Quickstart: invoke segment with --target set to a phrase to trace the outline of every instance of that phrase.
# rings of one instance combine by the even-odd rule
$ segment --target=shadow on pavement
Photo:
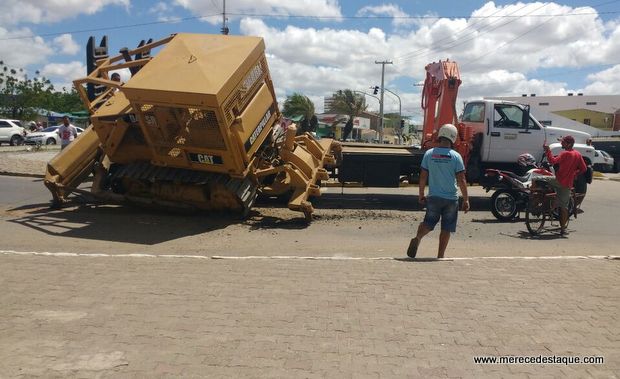
[[[8,210],[19,214],[18,218],[6,220],[52,236],[120,242],[148,245],[152,245],[185,237],[225,228],[229,225],[242,222],[242,221],[229,215],[209,216],[202,214],[182,214],[136,208],[127,206],[111,206],[81,205],[68,207],[58,210],[50,209],[48,203],[27,205]]]
[[[449,259],[427,258],[411,258],[405,257],[407,258],[394,258],[395,261],[411,263],[428,263],[445,262],[449,262],[453,261]]]
[[[533,236],[529,232],[525,231],[520,231],[516,237],[517,238],[532,240],[546,240],[565,239],[569,236],[565,235],[560,235],[559,231],[559,227],[557,228],[550,228],[543,233]]]
[[[249,226],[251,230],[270,229],[284,229],[295,230],[306,229],[309,225],[302,213],[295,212],[295,216],[299,213],[300,217],[288,218],[283,218],[272,216],[266,216],[255,211],[251,211],[249,216],[243,223]]]

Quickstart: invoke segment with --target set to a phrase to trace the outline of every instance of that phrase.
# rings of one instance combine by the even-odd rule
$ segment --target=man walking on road
[[[77,136],[77,130],[75,126],[71,124],[68,117],[64,115],[63,120],[63,125],[60,126],[57,132],[60,137],[61,141],[61,150],[70,144]]]
[[[554,156],[551,152],[549,146],[545,144],[543,146],[548,161],[553,165],[560,165],[554,178],[544,179],[555,189],[560,206],[560,219],[561,233],[563,236],[566,232],[566,226],[568,218],[568,208],[570,201],[571,190],[576,177],[586,172],[587,167],[583,158],[579,152],[573,149],[574,139],[571,135],[566,135],[561,140],[562,147],[565,151],[561,152],[558,156]]]
[[[451,148],[456,141],[458,130],[453,124],[445,124],[438,130],[439,146],[428,150],[423,157],[419,183],[419,203],[426,206],[426,213],[423,222],[419,224],[416,237],[411,240],[406,254],[411,258],[415,258],[420,241],[427,234],[432,231],[441,218],[441,228],[439,239],[438,258],[443,258],[450,238],[450,234],[456,231],[458,208],[457,182],[463,197],[463,210],[466,214],[469,210],[469,204],[464,164],[461,155]],[[428,179],[429,190],[428,199],[425,195],[425,188]]]

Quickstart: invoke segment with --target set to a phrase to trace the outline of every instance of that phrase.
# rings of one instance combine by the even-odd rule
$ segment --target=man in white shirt
[[[68,117],[64,115],[63,120],[63,125],[61,125],[57,131],[57,133],[60,137],[61,141],[61,150],[70,144],[77,136],[77,130],[75,126],[71,124]]]

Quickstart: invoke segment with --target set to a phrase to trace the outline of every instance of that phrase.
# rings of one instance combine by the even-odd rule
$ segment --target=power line
[[[538,25],[531,28],[509,41],[504,42],[497,47],[492,51],[496,51],[510,44],[515,41],[536,30],[553,20],[553,17],[549,17],[549,18]],[[489,54],[488,51],[483,54],[460,65],[461,68],[483,57],[484,56]],[[595,6],[605,5],[613,2],[620,1],[618,0],[613,0],[615,1],[610,1],[606,3],[602,3]]]
[[[13,40],[28,39],[38,37],[49,37],[67,34],[77,34],[95,32],[100,31],[125,29],[162,24],[172,24],[192,20],[212,17],[221,16],[221,13],[218,14],[204,15],[181,18],[170,20],[165,20],[125,25],[104,27],[61,32],[47,33],[38,35],[22,36],[0,38],[0,41]]]
[[[473,37],[463,40],[456,40],[447,46],[444,47],[440,50],[432,50],[428,48],[426,49],[430,52],[424,54],[418,53],[416,54],[412,53],[406,54],[397,59],[402,63],[417,57],[427,56],[459,46],[476,39],[485,34],[517,21],[519,19],[514,19],[489,29],[485,30],[477,35],[475,30],[465,36],[470,35]],[[549,5],[549,3],[546,3],[541,6],[524,15],[512,15],[527,6],[527,4],[523,7],[515,11],[508,15],[503,16],[524,18],[535,16],[531,14]],[[542,23],[530,29],[526,32],[509,42],[508,43],[512,42],[520,38],[524,35],[540,27],[555,18],[555,15],[547,15],[549,18]],[[620,0],[613,0],[605,2],[592,6],[595,7],[601,7],[613,3],[619,2]],[[571,12],[563,14],[566,16],[575,15]],[[426,50],[424,49],[418,49],[419,52]],[[477,30],[478,31],[482,31],[484,27]],[[505,46],[507,43],[501,45]],[[492,23],[486,26],[492,25]]]
[[[477,16],[466,15],[446,16],[434,16],[430,15],[418,16],[383,16],[379,15],[361,16],[320,16],[298,15],[272,14],[246,13],[232,13],[228,12],[227,15],[234,16],[264,18],[312,19],[327,20],[358,19],[378,20],[401,19],[421,20],[426,19],[444,19],[467,18],[465,19],[517,18],[524,17],[521,15],[499,15]],[[100,31],[111,30],[116,30],[163,24],[171,24],[200,19],[220,16],[221,12],[216,14],[202,15],[178,18],[171,20],[165,20],[115,26],[104,27],[71,31],[49,33],[38,35],[21,36],[0,38],[0,41],[26,39],[38,37],[48,37],[66,34],[77,34]],[[531,14],[527,17],[565,17],[595,15],[603,15],[620,14],[620,11],[611,11],[607,12],[592,12],[548,14]],[[616,0],[605,3],[607,4],[620,1],[620,0]]]
[[[265,18],[287,18],[310,19],[331,19],[335,20],[348,19],[441,19],[445,18],[454,19],[458,18],[477,19],[502,18],[519,18],[524,16],[518,15],[499,15],[495,16],[491,15],[485,16],[458,15],[452,16],[442,16],[424,15],[414,16],[410,15],[404,16],[400,16],[388,15],[384,16],[380,15],[356,16],[319,16],[297,15],[275,14],[241,13],[228,13],[229,15],[234,16]],[[597,15],[618,14],[620,11],[610,11],[608,12],[585,12],[570,14],[561,13],[555,14],[538,14],[528,15],[528,17],[563,17],[574,16]]]
[[[429,48],[424,47],[408,53],[404,53],[404,54],[400,56],[396,56],[395,59],[398,60],[402,59],[411,55],[417,54],[429,49]],[[469,29],[473,29],[475,25],[476,26],[481,23],[480,20],[475,20],[471,23],[468,23],[468,26],[455,33],[460,34],[464,32]],[[433,42],[436,44],[444,41],[449,40],[454,36],[450,35]],[[499,13],[503,10],[497,9],[492,15]],[[436,21],[436,22],[429,26],[429,29],[432,29],[433,27],[439,20]],[[527,5],[527,3],[520,8],[518,10],[524,9]],[[483,28],[479,29],[480,30]]]
[[[507,25],[508,25],[518,20],[519,19],[513,19],[493,27],[493,24],[502,20],[498,19],[487,25],[484,25],[480,28],[466,34],[462,37],[473,36],[465,40],[456,40],[443,47],[441,50],[432,50],[429,48],[420,49],[421,51],[428,50],[428,52],[424,54],[419,53],[417,54],[406,54],[398,60],[403,62],[410,60],[416,57],[426,56],[450,49],[456,47],[473,40],[483,35]],[[511,15],[527,7],[529,4],[525,4],[524,6],[510,13]],[[547,3],[529,12],[532,13],[539,10],[548,5]],[[521,18],[529,14],[520,15]],[[450,39],[451,35],[443,39]]]

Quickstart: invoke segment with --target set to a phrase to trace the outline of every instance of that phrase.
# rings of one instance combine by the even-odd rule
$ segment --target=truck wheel
[[[491,210],[493,214],[498,220],[503,221],[508,221],[513,220],[516,216],[518,212],[517,204],[517,200],[515,194],[509,190],[502,189],[497,191],[492,195],[491,200]]]

